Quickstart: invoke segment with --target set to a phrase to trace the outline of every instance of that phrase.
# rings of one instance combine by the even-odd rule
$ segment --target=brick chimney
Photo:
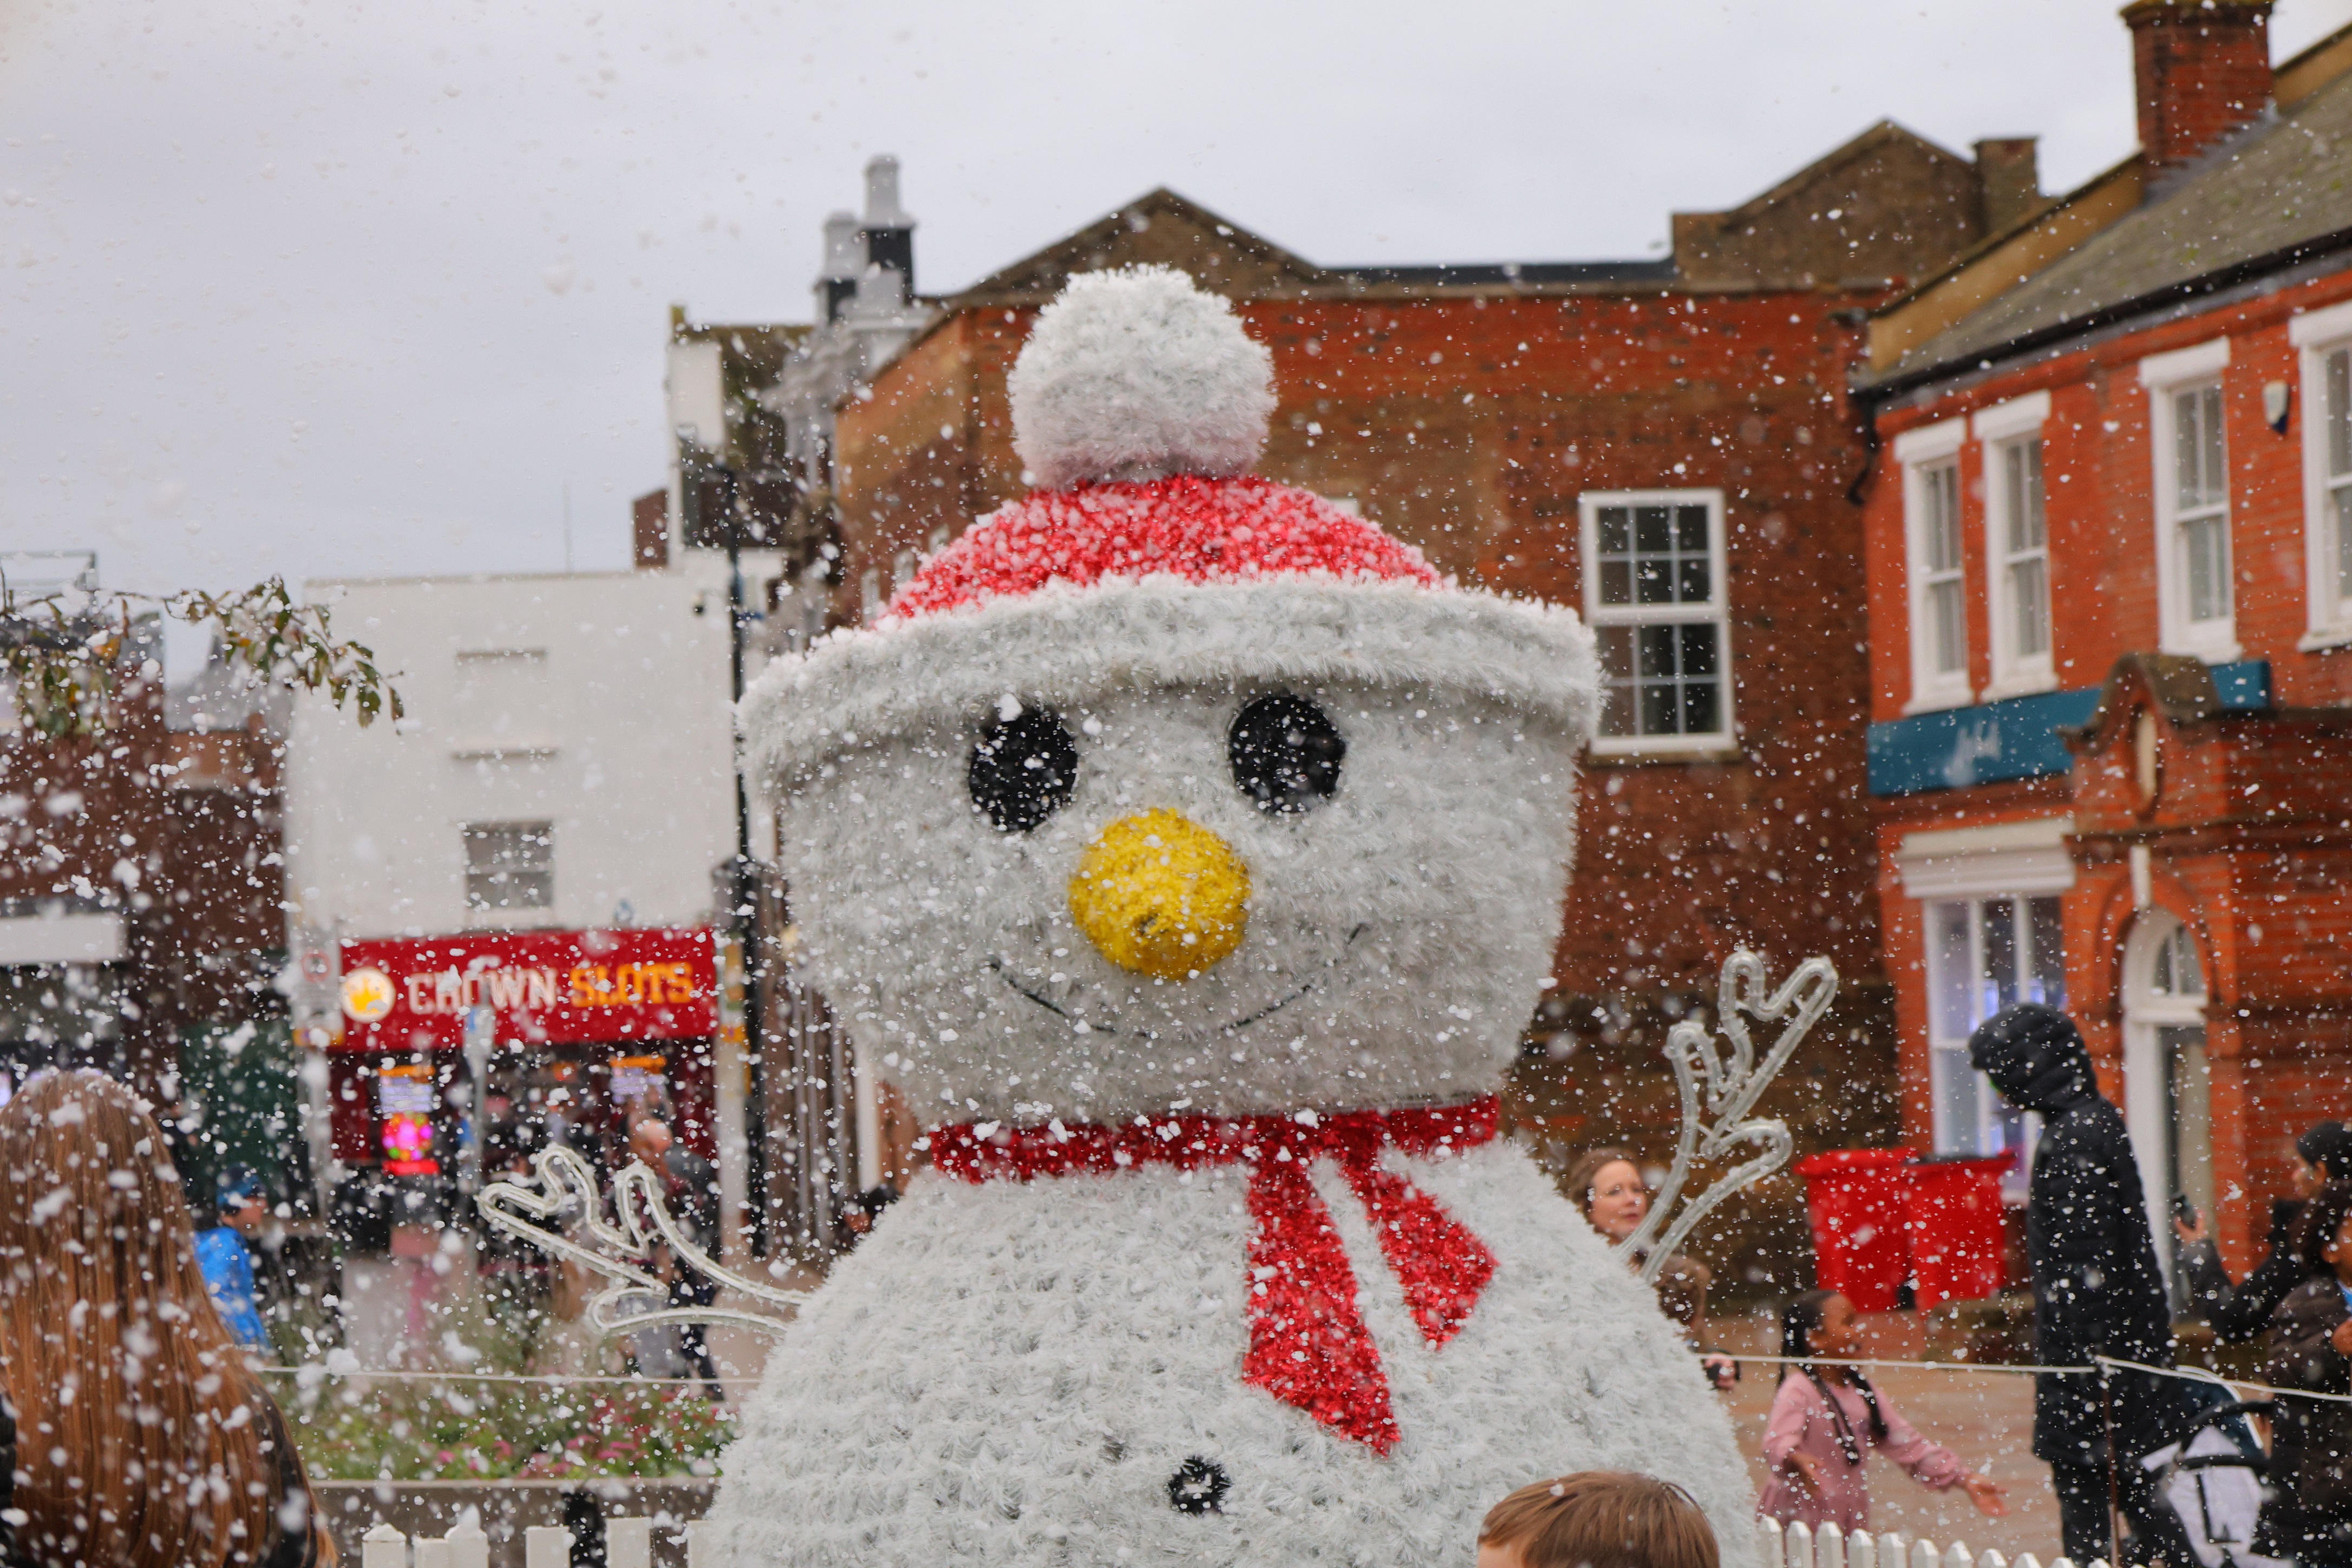
[[[2038,144],[2036,137],[1983,139],[1973,144],[1987,235],[2000,233],[2044,205],[2038,180]]]
[[[2232,132],[2258,118],[2271,104],[2273,80],[2266,30],[2273,0],[2135,0],[2121,12],[2133,35],[2141,153],[2151,175],[2160,175],[2189,163]]]

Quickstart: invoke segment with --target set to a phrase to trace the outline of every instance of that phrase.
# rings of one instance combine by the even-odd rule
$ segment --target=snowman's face
[[[867,1062],[909,1094],[923,1121],[1103,1121],[1150,1110],[1232,1112],[1451,1101],[1487,1090],[1512,1057],[1552,960],[1572,835],[1573,743],[1549,723],[1457,691],[1311,681],[1226,689],[1129,689],[1054,707],[1014,696],[929,732],[873,738],[837,757],[781,803],[780,837],[811,970]]]

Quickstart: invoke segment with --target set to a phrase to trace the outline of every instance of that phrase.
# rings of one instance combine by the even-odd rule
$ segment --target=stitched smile
[[[1144,1038],[1155,1037],[1155,1031],[1145,1029],[1125,1029],[1087,1019],[1021,982],[1003,959],[991,955],[987,964],[1010,989],[1024,998],[1089,1033],[1132,1034]],[[1225,1036],[1260,1022],[1318,989],[1316,981],[1308,980],[1289,994],[1245,1016],[1217,1026],[1214,1033]],[[1370,927],[1361,922],[1347,936],[1340,951],[1327,961],[1327,968],[1336,966],[1354,942]]]

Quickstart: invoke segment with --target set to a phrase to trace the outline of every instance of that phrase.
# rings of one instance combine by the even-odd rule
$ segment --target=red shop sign
[[[690,1039],[717,1033],[717,989],[712,933],[705,928],[478,934],[418,940],[345,942],[341,949],[342,1050],[388,1052],[462,1047],[466,1016],[474,1006],[492,1009],[498,1044],[579,1044]]]

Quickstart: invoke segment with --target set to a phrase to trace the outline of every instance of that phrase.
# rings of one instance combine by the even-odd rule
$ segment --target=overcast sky
[[[614,2],[609,0],[0,0],[0,549],[95,548],[113,586],[231,585],[261,577],[562,569],[566,487],[577,567],[625,564],[627,499],[661,482],[660,349],[672,300],[703,320],[805,320],[824,214],[856,203],[866,156],[898,153],[927,291],[962,284],[1164,183],[1318,261],[1568,259],[1659,254],[1670,210],[1729,206],[1885,116],[1959,151],[1985,135],[2040,134],[2045,189],[2063,189],[2126,153],[2134,141],[2127,36],[2112,0],[1434,0],[1428,5],[1193,0],[1182,5]],[[2352,18],[2352,0],[2281,0],[2273,32],[2282,57]]]

